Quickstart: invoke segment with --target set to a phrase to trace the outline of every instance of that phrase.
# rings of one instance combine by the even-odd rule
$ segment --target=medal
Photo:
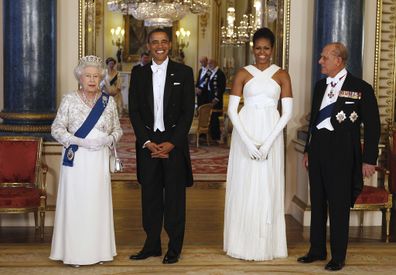
[[[68,160],[71,161],[72,161],[74,157],[74,153],[72,149],[73,148],[69,148],[66,153],[67,157]]]
[[[346,119],[346,115],[341,109],[341,111],[337,113],[336,118],[339,123],[341,123]]]
[[[349,118],[353,124],[356,120],[357,120],[358,116],[356,112],[354,111],[350,114]]]

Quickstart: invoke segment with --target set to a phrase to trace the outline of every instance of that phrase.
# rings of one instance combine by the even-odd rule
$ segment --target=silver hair
[[[85,68],[88,67],[94,67],[98,69],[100,76],[101,79],[103,79],[105,72],[103,65],[103,62],[101,58],[93,55],[89,55],[81,58],[80,59],[79,63],[74,69],[74,75],[77,81],[80,83],[80,79],[82,75]]]

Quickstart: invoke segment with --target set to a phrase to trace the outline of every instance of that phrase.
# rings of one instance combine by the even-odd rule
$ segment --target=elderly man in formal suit
[[[206,56],[202,56],[199,60],[201,67],[198,73],[197,81],[196,82],[195,91],[197,98],[197,105],[198,107],[204,104],[210,103],[208,91],[209,77],[210,79],[211,72],[208,67],[208,59]]]
[[[129,95],[130,117],[136,137],[137,178],[141,185],[143,226],[146,233],[146,238],[142,251],[129,257],[133,260],[140,260],[162,254],[160,237],[163,223],[169,238],[167,253],[163,259],[163,264],[171,264],[177,262],[181,253],[185,228],[186,187],[193,185],[192,170],[188,142],[188,133],[192,122],[194,111],[194,81],[193,72],[190,67],[170,60],[168,54],[171,47],[171,43],[167,33],[162,29],[154,29],[148,36],[148,48],[152,56],[152,62],[142,67],[132,71]]]
[[[372,86],[353,75],[345,69],[347,58],[347,50],[343,44],[338,42],[328,44],[323,48],[319,62],[321,66],[321,72],[329,77],[317,81],[314,89],[308,139],[306,143],[303,164],[309,171],[311,208],[310,247],[309,252],[304,256],[298,258],[298,262],[309,263],[319,260],[325,260],[327,255],[326,246],[326,229],[327,213],[329,213],[330,225],[330,245],[332,258],[325,267],[326,270],[335,271],[344,268],[348,239],[350,208],[363,188],[363,177],[370,177],[374,173],[378,154],[378,146],[380,134],[380,127],[379,112],[375,95]],[[361,138],[361,124],[364,125],[364,142],[362,147]]]
[[[211,72],[209,79],[208,90],[208,96],[209,100],[213,105],[213,110],[210,122],[210,130],[211,138],[215,141],[220,142],[220,138],[221,136],[219,118],[222,114],[223,108],[223,95],[225,91],[226,87],[226,77],[222,70],[218,67],[216,59],[209,59],[208,63],[208,67]]]

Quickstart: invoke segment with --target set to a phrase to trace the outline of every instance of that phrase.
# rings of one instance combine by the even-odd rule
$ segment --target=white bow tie
[[[339,80],[339,78],[333,77],[335,78],[329,77],[327,77],[326,82],[326,84],[333,83],[337,83]]]
[[[159,65],[154,63],[151,66],[151,68],[154,74],[155,73],[156,73],[160,71],[165,71],[166,67],[164,64]]]

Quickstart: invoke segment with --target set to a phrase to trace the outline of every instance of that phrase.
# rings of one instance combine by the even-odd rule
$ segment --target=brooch
[[[67,158],[69,161],[73,160],[74,156],[74,152],[73,152],[72,148],[69,148],[67,151],[66,156],[67,154]]]
[[[106,107],[108,102],[108,98],[106,96],[102,96],[102,101],[103,107]]]
[[[339,97],[343,97],[355,99],[361,99],[361,94],[363,93],[359,92],[351,91],[342,90],[341,92],[340,90]]]
[[[356,120],[357,120],[358,116],[356,112],[354,111],[350,114],[349,118],[353,124]]]
[[[345,113],[341,110],[341,111],[337,113],[336,118],[339,123],[342,123],[346,118],[346,117]]]

